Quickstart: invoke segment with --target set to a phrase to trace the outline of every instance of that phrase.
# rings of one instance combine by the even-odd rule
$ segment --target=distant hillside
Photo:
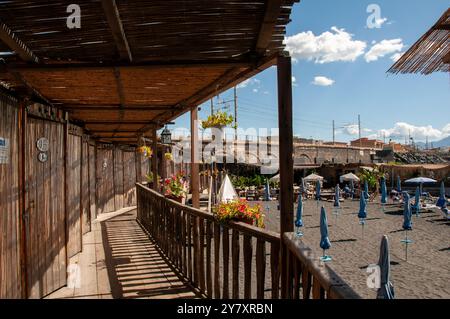
[[[436,147],[450,147],[450,136],[447,137],[439,141],[433,143],[433,146]]]
[[[429,146],[430,148],[432,144],[434,148],[443,147],[450,147],[450,136],[447,137],[439,141],[431,142],[429,142]],[[422,142],[417,142],[416,144],[419,148],[420,149],[425,149],[426,145],[426,143]]]

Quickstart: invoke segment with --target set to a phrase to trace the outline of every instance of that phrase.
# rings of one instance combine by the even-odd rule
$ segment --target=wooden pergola
[[[70,15],[66,10],[71,1],[18,1],[0,4],[0,50],[2,57],[0,80],[3,85],[16,94],[69,112],[71,121],[83,127],[94,137],[102,141],[136,144],[140,135],[151,133],[166,123],[197,106],[206,100],[276,63],[278,57],[283,48],[282,43],[293,3],[299,0],[261,0],[240,2],[216,1],[152,1],[86,1],[77,1],[80,8],[80,28],[69,29],[65,22]]]
[[[437,71],[446,72],[450,72],[450,7],[429,30],[406,52],[401,57],[388,71],[391,73],[415,73],[430,74]]]

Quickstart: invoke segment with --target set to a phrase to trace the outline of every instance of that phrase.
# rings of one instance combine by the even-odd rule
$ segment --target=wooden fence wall
[[[0,233],[0,298],[19,298],[21,294],[20,286],[21,282],[20,277],[20,256],[19,207],[19,172],[17,163],[19,163],[18,148],[19,142],[18,119],[18,109],[15,107],[16,101],[5,96],[0,95]]]
[[[135,182],[145,180],[145,174],[148,170],[148,161],[142,161],[133,147],[128,147],[98,143],[86,136],[82,129],[67,122],[62,111],[36,104],[20,108],[19,101],[0,92],[0,274],[0,298],[42,298],[66,284],[68,259],[83,249],[82,235],[91,230],[91,223],[99,214],[113,211],[136,204]],[[44,137],[48,142],[48,150],[43,152],[37,148],[37,141]]]

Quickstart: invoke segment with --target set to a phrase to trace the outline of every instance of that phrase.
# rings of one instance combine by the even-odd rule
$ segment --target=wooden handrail
[[[248,234],[256,238],[260,238],[272,243],[273,242],[280,242],[280,234],[278,233],[254,226],[242,222],[234,221],[229,221],[226,226],[231,229],[235,229]],[[152,193],[152,196],[155,196],[168,202],[170,206],[175,207],[181,210],[185,211],[194,216],[196,216],[206,220],[216,221],[214,215],[208,212],[189,206],[183,205],[183,204],[168,198],[157,192],[141,184],[136,184],[137,186],[147,191]]]
[[[137,184],[137,218],[140,224],[152,238],[173,266],[188,280],[206,296],[212,298],[262,298],[269,297],[268,290],[271,298],[280,298],[280,274],[283,266],[288,272],[286,282],[281,283],[288,291],[287,298],[300,298],[300,292],[303,298],[309,298],[312,293],[312,298],[360,298],[329,266],[321,263],[312,256],[312,250],[292,233],[285,233],[282,239],[287,248],[287,261],[281,265],[280,251],[281,243],[280,234],[240,222],[234,221],[224,224],[219,223],[211,213],[187,206],[167,198],[161,194],[141,184]],[[244,279],[243,284],[240,288],[242,276]],[[266,257],[270,251],[270,258]]]
[[[301,238],[297,237],[293,232],[283,234],[283,241],[291,253],[301,265],[301,272],[307,273],[307,277],[311,276],[313,280],[307,281],[303,281],[301,285],[316,285],[313,289],[313,298],[325,298],[325,292],[327,298],[340,299],[360,299],[361,297],[327,264],[324,263],[319,260],[319,256],[315,256],[311,248],[307,246],[302,242]],[[311,289],[311,287],[301,287],[305,290]],[[314,288],[316,288],[317,296],[314,292]]]

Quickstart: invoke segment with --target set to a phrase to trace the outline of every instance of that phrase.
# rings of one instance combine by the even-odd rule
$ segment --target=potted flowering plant
[[[177,174],[165,179],[163,185],[163,192],[166,197],[177,201],[181,203],[183,199],[186,195],[186,183],[182,174]]]
[[[204,129],[216,127],[214,128],[221,128],[228,125],[232,123],[234,119],[233,116],[223,111],[217,111],[217,112],[207,117],[207,119],[202,121],[202,128]]]
[[[172,153],[168,152],[167,151],[164,155],[165,159],[170,161],[173,160],[173,156]]]
[[[248,202],[243,199],[238,199],[240,200],[235,200],[224,203],[221,203],[216,206],[213,211],[215,216],[218,221],[223,223],[230,220],[241,221],[259,227],[264,228],[263,215],[261,211],[261,206],[259,205],[250,206]]]

